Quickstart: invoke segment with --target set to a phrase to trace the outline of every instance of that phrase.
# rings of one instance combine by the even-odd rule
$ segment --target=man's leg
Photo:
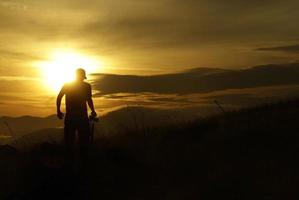
[[[74,164],[74,148],[75,136],[76,130],[75,125],[70,122],[65,122],[64,132],[64,136],[65,154],[65,161],[66,167],[70,168],[71,171]]]
[[[79,141],[80,149],[80,163],[82,167],[85,167],[88,161],[89,148],[90,142],[90,132],[89,121],[87,120],[85,120],[81,122],[78,128]]]

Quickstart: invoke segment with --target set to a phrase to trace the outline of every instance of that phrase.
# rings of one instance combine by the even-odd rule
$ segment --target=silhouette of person
[[[73,167],[74,161],[74,146],[76,133],[77,130],[79,138],[80,156],[80,164],[85,166],[88,158],[88,151],[90,140],[90,133],[89,120],[88,118],[87,103],[90,108],[92,117],[96,117],[98,115],[95,111],[93,102],[92,98],[91,85],[85,82],[86,76],[85,70],[81,68],[76,70],[76,79],[74,82],[66,83],[61,89],[57,97],[56,105],[57,107],[57,117],[62,120],[65,114],[61,112],[61,100],[65,94],[65,100],[66,112],[64,122],[64,139],[66,162],[66,166]]]

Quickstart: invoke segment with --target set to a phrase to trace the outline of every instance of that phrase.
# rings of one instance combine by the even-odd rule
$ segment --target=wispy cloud
[[[0,6],[13,10],[26,10],[27,8],[26,4],[22,1],[12,0],[1,0],[0,2]]]
[[[34,77],[18,76],[0,76],[0,80],[5,81],[36,81],[38,82],[42,81],[41,78]]]
[[[298,53],[299,51],[299,44],[295,44],[291,45],[282,46],[268,47],[264,47],[256,49],[258,51],[277,51],[281,52],[294,53]]]

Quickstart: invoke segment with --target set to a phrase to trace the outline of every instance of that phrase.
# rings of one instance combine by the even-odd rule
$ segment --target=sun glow
[[[51,89],[52,92],[58,92],[64,83],[74,80],[75,76],[75,70],[78,68],[82,68],[86,70],[87,75],[96,72],[101,66],[99,62],[95,59],[72,51],[64,51],[60,50],[54,52],[51,56],[49,60],[41,62],[37,64],[41,71],[42,76],[45,83],[47,87]]]

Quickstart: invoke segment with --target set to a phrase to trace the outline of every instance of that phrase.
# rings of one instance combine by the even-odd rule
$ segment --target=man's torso
[[[86,103],[89,97],[90,99],[91,97],[91,85],[85,82],[74,82],[72,83],[65,84],[63,88],[65,93],[66,114],[66,120],[74,120],[87,119],[88,117],[87,109],[87,105]]]

